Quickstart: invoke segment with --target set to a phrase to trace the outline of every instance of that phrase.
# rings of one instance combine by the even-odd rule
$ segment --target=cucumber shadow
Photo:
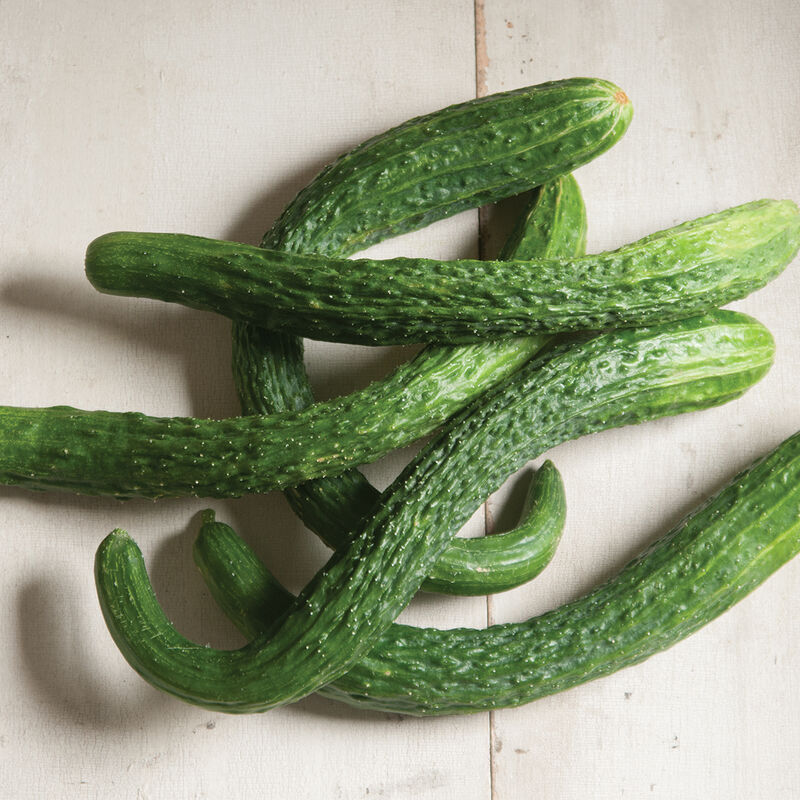
[[[97,663],[104,664],[103,645],[111,642],[101,642],[93,635],[90,614],[81,599],[79,581],[73,576],[48,572],[26,581],[18,591],[16,604],[18,655],[26,683],[35,702],[46,707],[54,722],[60,726],[106,732],[110,730],[123,731],[136,728],[146,720],[156,719],[163,710],[163,700],[144,686],[133,686],[124,680],[115,680],[120,673],[111,674]]]

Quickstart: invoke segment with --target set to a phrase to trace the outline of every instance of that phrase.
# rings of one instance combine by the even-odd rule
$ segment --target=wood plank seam
[[[487,43],[485,8],[485,0],[474,0],[475,56],[475,97],[483,97],[488,93],[487,84],[487,74],[489,62]],[[495,769],[495,720],[493,711],[488,712],[488,729],[490,796],[491,800],[496,800]],[[488,218],[487,209],[483,207],[478,209],[477,225],[478,257],[482,259],[486,257],[486,231]],[[490,535],[495,531],[488,500],[484,504],[484,535]],[[491,595],[486,596],[486,623],[488,627],[495,623]]]

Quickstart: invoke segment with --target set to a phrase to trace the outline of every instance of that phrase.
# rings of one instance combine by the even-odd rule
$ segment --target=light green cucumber
[[[430,341],[465,343],[489,338],[642,325],[696,315],[748,295],[778,275],[794,258],[800,245],[800,213],[792,201],[761,200],[740,206],[662,231],[611,252],[574,258],[540,258],[523,261],[438,261],[417,258],[347,259],[266,250],[246,245],[185,235],[120,232],[107,234],[90,243],[86,257],[86,275],[99,291],[166,300],[313,338],[361,344],[394,344]]]
[[[626,131],[632,117],[632,105],[622,89],[608,81],[595,78],[571,78],[499,93],[457,104],[411,120],[369,139],[331,164],[306,187],[287,208],[261,242],[265,248],[298,253],[350,254],[378,241],[422,227],[438,219],[516,195],[574,170],[612,147]]]

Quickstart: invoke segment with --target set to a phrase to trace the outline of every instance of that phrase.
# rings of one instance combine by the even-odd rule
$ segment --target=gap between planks
[[[487,74],[489,62],[487,43],[485,0],[474,0],[475,60],[475,97],[483,97],[488,93],[487,82]],[[488,716],[488,731],[490,796],[491,800],[496,800],[496,792],[495,777],[496,773],[495,754],[495,712],[490,710]],[[478,208],[478,258],[485,258],[487,215],[487,208]],[[484,504],[484,535],[490,535],[495,531],[488,500]],[[489,627],[494,624],[494,609],[491,595],[486,596],[486,623]]]

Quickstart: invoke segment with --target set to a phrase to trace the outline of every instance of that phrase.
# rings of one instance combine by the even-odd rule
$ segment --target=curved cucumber
[[[248,546],[228,525],[216,521],[214,511],[206,511],[193,550],[194,560],[215,600],[225,613],[248,639],[268,633],[277,620],[290,609],[296,598],[279,583]],[[517,570],[521,560],[526,562],[526,573],[537,573],[547,565],[555,552],[565,521],[566,508],[563,484],[559,472],[551,462],[546,461],[531,479],[518,527],[512,531],[487,538],[497,542],[495,556],[501,565],[512,563]],[[452,580],[475,580],[475,566],[470,564],[471,555],[468,550],[464,555],[464,575],[456,574]]]
[[[568,259],[534,259],[526,261],[435,261],[427,259],[351,260],[265,250],[251,246],[178,234],[110,233],[90,243],[86,256],[86,275],[99,291],[166,300],[318,339],[363,344],[395,344],[424,341],[460,343],[525,334],[640,325],[695,315],[748,295],[779,274],[795,256],[800,245],[800,213],[792,201],[762,200],[723,211],[655,234],[611,252]]]
[[[421,708],[415,705],[414,713],[436,714],[469,712],[490,708],[516,706],[608,674],[641,661],[683,639],[741,600],[800,550],[800,437],[797,433],[731,483],[606,584],[578,600],[524,623],[501,625],[485,631],[457,631],[446,644],[437,631],[424,630],[412,646],[401,631],[393,630],[383,643],[399,668],[391,676],[369,669],[372,707],[396,711],[407,705],[408,691],[426,697]],[[364,676],[355,672],[342,677],[341,690],[360,692]],[[488,658],[492,667],[480,680],[452,681],[453,671],[473,677]],[[433,655],[430,660],[419,658],[422,652]],[[361,704],[362,696],[350,699]],[[390,691],[382,698],[384,686]]]
[[[471,596],[502,592],[521,585],[535,578],[553,557],[565,522],[566,506],[563,485],[559,473],[549,461],[545,463],[529,485],[518,526],[508,532],[473,538],[455,538],[451,540],[421,586],[424,591]],[[380,494],[366,481],[343,482],[340,491],[305,492],[303,520],[328,544],[334,549],[345,547],[351,536],[363,528],[380,499]],[[290,498],[297,489],[305,489],[305,484],[285,490]]]
[[[214,421],[185,418],[154,418],[139,414],[79,410],[66,407],[39,409],[0,407],[0,482],[38,489],[61,489],[90,494],[108,494],[120,497],[235,496],[289,486],[323,475],[333,475],[374,459],[431,431],[467,402],[520,367],[539,349],[544,340],[539,336],[495,346],[484,343],[457,348],[432,347],[382,381],[353,394],[295,412]],[[275,365],[275,360],[264,361],[262,347],[260,364]]]
[[[318,693],[351,704],[383,711],[420,715],[445,715],[516,706],[614,672],[672,646],[734,605],[800,551],[800,432],[740,475],[607,583],[575,601],[526,622],[496,625],[484,630],[466,629],[436,630],[392,624],[368,656]],[[196,558],[215,598],[238,627],[251,638],[262,633],[294,598],[282,588],[246,544],[227,525],[206,529],[195,545]]]
[[[175,631],[154,596],[139,549],[126,533],[115,530],[98,548],[95,573],[101,607],[111,633],[129,663],[152,684],[180,698],[208,708],[232,712],[262,711],[294,700],[338,678],[369,651],[415,593],[444,548],[482,499],[529,459],[560,442],[595,431],[720,404],[741,394],[768,370],[775,350],[770,333],[756,321],[734,312],[718,311],[701,318],[653,327],[619,331],[563,346],[527,364],[473,407],[452,418],[387,491],[379,508],[364,530],[323,567],[268,636],[262,636],[237,651],[219,651],[190,642]],[[465,463],[477,467],[465,472]]]
[[[300,340],[279,336],[253,326],[236,325],[234,329],[234,372],[244,412],[269,413],[287,408],[301,408],[313,401],[305,376]],[[531,580],[541,569],[536,542],[518,531],[513,535],[453,540],[444,551],[421,588],[425,590],[453,594],[488,594],[506,590]],[[533,191],[521,217],[513,247],[506,246],[508,256],[580,254],[584,252],[586,233],[586,211],[577,181],[569,174]],[[373,511],[379,495],[360,471],[353,469],[342,474],[303,483],[284,490],[289,503],[305,524],[333,549],[344,546],[353,533],[361,529]],[[487,357],[521,348],[520,341],[485,342],[480,346]],[[431,385],[441,392],[443,377],[430,374]],[[427,351],[421,351],[415,365],[428,361]],[[453,360],[459,359],[460,346],[451,349]]]
[[[566,500],[562,480],[556,468],[548,460],[539,470],[529,484],[518,525],[512,531],[480,537],[481,547],[470,546],[470,539],[452,538],[446,551],[451,555],[442,565],[443,557],[438,560],[422,585],[423,590],[453,594],[452,587],[457,586],[459,595],[486,595],[490,586],[493,593],[505,591],[532,580],[549,564],[555,554],[566,519]],[[490,581],[486,577],[487,563],[491,565]]]

